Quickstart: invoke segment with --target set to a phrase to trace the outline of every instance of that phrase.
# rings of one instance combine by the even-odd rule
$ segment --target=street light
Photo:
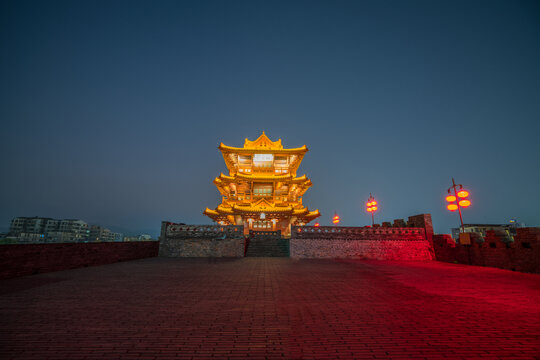
[[[371,213],[372,217],[372,225],[374,225],[374,214],[378,209],[378,204],[375,200],[371,193],[370,194],[370,198],[369,196],[368,201],[366,204],[367,208],[366,210]]]
[[[471,201],[467,199],[469,192],[463,188],[462,184],[455,184],[454,178],[452,178],[452,185],[447,191],[448,195],[446,197],[446,201],[448,202],[447,209],[453,212],[457,210],[459,213],[461,225],[461,230],[464,226],[462,218],[461,208],[465,208],[471,206]],[[459,185],[459,191],[456,189]],[[452,188],[454,193],[451,192]]]
[[[337,226],[338,225],[340,221],[340,217],[339,217],[336,212],[332,220],[333,224]]]

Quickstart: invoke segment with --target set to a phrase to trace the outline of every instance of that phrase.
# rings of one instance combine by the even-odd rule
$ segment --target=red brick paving
[[[442,263],[412,263],[365,261],[297,260],[282,258],[248,258],[236,260],[177,259],[154,258],[25,277],[0,281],[0,359],[201,359],[205,358],[232,359],[540,359],[540,275],[517,273],[503,270]]]

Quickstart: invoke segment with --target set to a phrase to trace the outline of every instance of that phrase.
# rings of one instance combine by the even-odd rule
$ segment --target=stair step
[[[280,238],[276,239],[268,238],[259,239],[255,238],[252,238],[249,243],[247,248],[246,255],[248,257],[289,257],[289,240]]]

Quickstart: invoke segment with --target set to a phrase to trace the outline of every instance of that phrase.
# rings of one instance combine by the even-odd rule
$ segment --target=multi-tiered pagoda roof
[[[290,225],[304,225],[321,215],[318,210],[310,211],[302,205],[302,197],[312,184],[310,179],[304,175],[297,177],[296,173],[304,155],[308,150],[305,145],[299,148],[284,149],[280,139],[272,142],[263,131],[261,136],[253,141],[246,139],[243,148],[227,146],[221,143],[219,147],[229,172],[229,176],[222,173],[213,181],[222,196],[222,203],[214,210],[207,208],[203,213],[219,223],[225,225],[244,225],[246,232],[250,230],[267,231],[281,230],[285,234],[290,233]]]

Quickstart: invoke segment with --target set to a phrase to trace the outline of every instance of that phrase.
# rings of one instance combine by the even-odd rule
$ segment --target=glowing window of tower
[[[268,167],[266,168],[272,167],[273,163],[273,154],[254,154],[253,159],[253,166],[258,167]]]
[[[262,197],[272,196],[272,185],[270,184],[255,184],[254,186],[254,190],[253,192],[254,196],[264,196]]]
[[[287,157],[285,156],[275,156],[274,161],[275,173],[279,173],[278,174],[282,173],[286,173],[288,165]]]

